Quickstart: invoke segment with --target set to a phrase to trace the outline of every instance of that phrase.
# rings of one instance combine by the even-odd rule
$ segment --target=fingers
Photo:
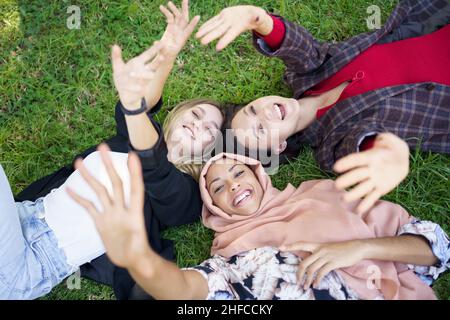
[[[123,184],[121,179],[113,165],[109,154],[108,153],[110,150],[106,144],[103,143],[98,146],[97,150],[99,151],[109,177],[112,184],[114,202],[121,207],[124,207],[124,199]]]
[[[116,70],[117,70],[124,66],[125,63],[124,62],[122,58],[122,52],[121,48],[117,45],[113,45],[112,48],[111,56],[113,71]]]
[[[202,25],[199,30],[196,34],[196,38],[201,38],[208,33],[218,26],[223,23],[223,21],[220,16],[217,16],[209,20]]]
[[[94,191],[100,200],[103,206],[103,208],[107,208],[110,207],[111,203],[112,203],[108,193],[105,187],[92,176],[88,171],[84,165],[81,159],[77,159],[74,164],[76,171],[77,169],[82,177]]]
[[[144,64],[151,60],[153,60],[156,56],[161,48],[161,44],[159,41],[155,41],[151,47],[142,53],[137,57],[136,58],[139,62],[144,63]]]
[[[177,18],[181,16],[181,12],[179,10],[173,3],[174,2],[169,1],[167,5],[168,7],[172,12],[175,17],[176,18]]]
[[[359,184],[354,188],[350,191],[348,192],[344,195],[344,199],[346,202],[350,202],[362,198],[374,190],[374,186],[372,181],[370,179]]]
[[[304,259],[302,261],[299,265],[297,274],[298,276],[298,282],[299,284],[303,283],[303,279],[305,275],[305,274],[308,270],[309,266],[321,258],[321,257],[320,253],[317,252],[312,254],[311,255]]]
[[[317,271],[323,267],[328,261],[324,258],[320,258],[317,260],[308,267],[306,273],[307,276],[302,289],[306,290],[311,287],[312,284],[314,280],[314,277]]]
[[[85,209],[93,219],[96,224],[97,224],[97,219],[99,218],[100,214],[97,210],[94,204],[90,201],[78,195],[78,194],[68,187],[67,186],[66,190],[69,196],[76,202],[80,205],[85,208]]]
[[[350,171],[342,175],[336,179],[335,184],[336,188],[340,190],[342,190],[356,184],[369,178],[370,174],[368,168],[364,167],[360,168],[358,168]]]
[[[278,248],[282,251],[303,251],[312,252],[318,249],[319,248],[319,244],[313,243],[299,242],[291,244],[281,246]]]
[[[220,24],[210,32],[204,36],[201,40],[202,45],[206,45],[225,34],[231,27],[230,25],[226,24]]]
[[[336,268],[334,266],[332,263],[329,262],[324,265],[321,268],[317,273],[316,278],[314,282],[313,287],[317,288],[325,276]]]
[[[159,9],[166,17],[168,24],[169,24],[173,23],[175,18],[173,14],[167,8],[162,5],[160,5]]]
[[[200,20],[200,16],[195,16],[190,22],[186,28],[185,27],[184,33],[186,38],[188,38],[192,33]]]
[[[338,160],[335,164],[334,166],[334,170],[339,173],[341,173],[349,170],[356,167],[367,165],[369,161],[369,158],[367,154],[367,151],[364,152],[354,153],[347,156]]]
[[[382,195],[379,191],[375,190],[374,190],[367,196],[361,202],[356,209],[357,213],[361,214],[365,212],[371,208],[375,203]]]
[[[236,38],[241,34],[240,30],[236,28],[231,28],[219,41],[216,46],[216,50],[219,51],[225,48]]]
[[[144,185],[143,180],[141,163],[139,157],[134,153],[130,153],[128,160],[128,166],[130,174],[131,194],[130,199],[130,203],[129,208],[130,206],[132,212],[142,212],[144,204]]]
[[[187,0],[183,0],[182,3],[182,13],[183,17],[187,20],[185,21],[189,21],[189,1]]]

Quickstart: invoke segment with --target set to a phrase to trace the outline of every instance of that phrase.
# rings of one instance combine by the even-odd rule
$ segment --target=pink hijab
[[[341,200],[342,192],[335,189],[333,180],[315,180],[304,182],[297,188],[289,184],[282,192],[272,186],[270,178],[265,172],[259,161],[239,155],[222,153],[209,160],[202,171],[200,178],[200,187],[203,203],[202,219],[205,226],[215,231],[215,236],[211,250],[212,255],[217,254],[227,257],[256,248],[267,246],[277,247],[301,241],[318,243],[335,242],[358,239],[395,236],[399,228],[413,219],[401,206],[385,201],[378,201],[372,209],[361,216],[355,213],[356,203],[348,204]],[[405,264],[391,262],[364,260],[354,266],[336,270],[346,283],[363,299],[373,299],[382,294],[385,299],[436,299],[433,290],[416,276]],[[263,189],[264,195],[259,210],[248,216],[229,215],[214,205],[207,189],[205,177],[210,166],[220,158],[233,159],[244,163],[253,170]],[[370,281],[380,274],[378,288]],[[301,251],[296,253],[301,257],[308,255]]]

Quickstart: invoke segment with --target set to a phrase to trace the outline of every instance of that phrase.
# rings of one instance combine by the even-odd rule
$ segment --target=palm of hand
[[[145,234],[144,223],[142,214],[123,214],[124,208],[114,208],[112,211],[105,214],[99,219],[97,226],[101,235],[102,235],[106,250],[112,262],[117,265],[124,268],[138,260],[144,254],[145,250],[148,246]]]

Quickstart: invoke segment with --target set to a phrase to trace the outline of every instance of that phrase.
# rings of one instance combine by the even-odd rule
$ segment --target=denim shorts
[[[10,236],[3,240],[0,234],[1,245],[10,246],[15,250],[2,250],[3,255],[0,258],[0,299],[34,299],[42,296],[50,292],[53,288],[76,270],[67,264],[65,255],[63,250],[59,248],[57,240],[53,232],[46,223],[43,215],[44,211],[43,197],[34,202],[28,201],[16,203],[20,224],[19,230],[9,230]],[[2,218],[18,218],[11,216],[4,216],[2,213]]]

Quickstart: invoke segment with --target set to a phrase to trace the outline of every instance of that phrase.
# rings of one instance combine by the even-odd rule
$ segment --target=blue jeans
[[[66,257],[62,249],[58,248],[57,238],[44,220],[38,216],[44,212],[43,198],[34,201],[16,202],[17,212],[0,212],[0,299],[34,299],[45,295],[65,278],[75,271],[73,267],[69,266],[66,261]]]

